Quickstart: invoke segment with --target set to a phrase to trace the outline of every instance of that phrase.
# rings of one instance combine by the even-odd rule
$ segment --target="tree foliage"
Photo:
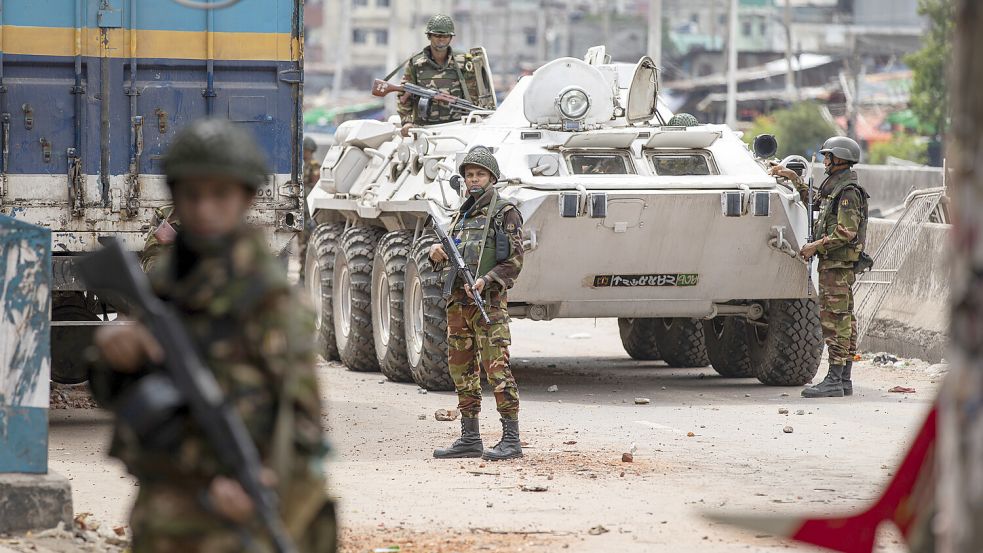
[[[949,114],[949,95],[946,74],[946,65],[952,58],[952,39],[954,28],[954,0],[919,0],[919,14],[927,18],[928,26],[923,36],[922,49],[905,57],[905,62],[913,71],[914,75],[910,95],[911,108],[919,120],[934,127],[939,134],[944,134]]]
[[[911,135],[900,133],[894,135],[890,141],[873,144],[870,146],[868,158],[866,162],[872,164],[885,164],[888,157],[893,157],[922,164],[926,164],[928,160],[927,142],[921,138]]]
[[[800,102],[787,109],[777,110],[766,116],[761,116],[757,118],[749,132],[743,136],[749,144],[757,134],[774,134],[778,142],[778,157],[783,158],[792,154],[808,156],[818,151],[827,138],[836,134],[835,128],[823,117],[817,104],[813,102]]]

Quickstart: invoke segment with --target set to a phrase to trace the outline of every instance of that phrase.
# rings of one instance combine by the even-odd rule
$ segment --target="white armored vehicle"
[[[588,53],[587,61],[571,58],[554,60],[520,81],[496,111],[472,113],[458,122],[413,129],[410,137],[402,138],[395,122],[351,121],[341,126],[323,164],[321,180],[308,198],[309,212],[317,226],[305,262],[305,278],[314,299],[325,357],[341,359],[353,371],[381,370],[389,379],[414,382],[427,389],[453,389],[446,365],[446,328],[441,274],[433,272],[426,255],[435,238],[426,228],[430,220],[445,225],[463,201],[457,167],[471,146],[491,147],[501,167],[500,196],[516,203],[524,219],[525,257],[521,276],[509,294],[510,315],[535,320],[580,317],[618,319],[624,348],[636,360],[662,359],[671,367],[708,366],[727,377],[754,377],[768,385],[802,385],[817,373],[822,344],[814,277],[796,252],[807,239],[808,214],[796,191],[766,174],[764,161],[751,152],[732,130],[723,125],[667,126],[672,114],[658,100],[657,68],[649,57],[636,64],[610,64],[600,47]]]

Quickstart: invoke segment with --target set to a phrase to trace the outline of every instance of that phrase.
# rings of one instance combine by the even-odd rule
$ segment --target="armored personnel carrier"
[[[308,198],[309,213],[317,225],[305,264],[305,279],[314,300],[323,353],[357,371],[381,370],[390,380],[412,381],[429,390],[453,389],[446,365],[446,326],[441,275],[432,270],[426,254],[435,240],[427,225],[447,223],[463,201],[457,166],[471,147],[484,144],[493,150],[501,167],[500,196],[516,203],[524,219],[525,256],[523,273],[509,294],[511,316],[536,320],[578,317],[617,318],[626,353],[638,360],[663,360],[671,367],[712,367],[726,377],[753,377],[768,385],[802,385],[817,373],[822,346],[815,285],[808,265],[795,255],[807,238],[808,214],[796,191],[766,174],[764,159],[750,150],[729,127],[720,125],[668,126],[672,114],[658,98],[658,71],[649,57],[634,64],[613,64],[599,47],[584,59],[558,58],[521,80],[496,110],[473,112],[458,122],[413,129],[410,137],[400,137],[398,122],[350,121],[341,126],[323,164],[321,180]]]

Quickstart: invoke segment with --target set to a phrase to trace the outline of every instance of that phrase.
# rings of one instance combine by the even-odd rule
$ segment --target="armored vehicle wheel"
[[[415,244],[406,267],[405,278],[405,325],[408,363],[414,380],[420,387],[430,390],[454,390],[454,385],[448,370],[447,349],[447,327],[445,301],[442,296],[442,275],[432,269],[428,256],[430,247],[436,242],[436,237],[424,236]]]
[[[656,343],[664,361],[671,367],[683,368],[698,367],[704,367],[710,364],[704,338],[703,322],[699,319],[681,318],[660,318],[653,326],[653,331],[656,337]]]
[[[406,264],[412,248],[413,238],[413,231],[395,231],[385,235],[379,242],[373,264],[372,279],[372,324],[376,355],[382,372],[388,379],[398,382],[412,382],[412,374],[409,369],[406,350],[406,337],[404,325],[404,280]]]
[[[751,358],[748,333],[750,332],[749,325],[746,319],[742,317],[722,317],[718,316],[703,324],[708,357],[714,370],[724,377],[742,378],[754,377],[753,366]]]
[[[654,330],[655,325],[662,323],[659,319],[651,318],[619,318],[618,322],[620,335],[623,346],[631,358],[638,360],[658,360],[662,358],[657,345]]]
[[[755,375],[763,384],[781,386],[800,386],[812,380],[817,373],[823,345],[817,301],[797,298],[796,300],[771,300],[766,302],[764,322],[748,322],[748,342]]]
[[[310,294],[316,316],[315,321],[319,351],[326,361],[339,360],[334,326],[332,301],[333,297],[332,285],[333,281],[335,257],[340,244],[339,240],[344,230],[344,224],[324,224],[317,226],[310,238],[305,260],[305,284]]]
[[[362,372],[378,371],[379,367],[375,352],[372,334],[371,301],[371,273],[377,244],[384,231],[375,227],[352,227],[341,236],[341,245],[336,254],[333,275],[333,315],[336,340],[340,359],[350,370]]]

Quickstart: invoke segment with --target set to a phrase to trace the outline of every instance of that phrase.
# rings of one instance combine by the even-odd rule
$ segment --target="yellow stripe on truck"
[[[297,61],[301,53],[289,33],[214,32],[213,36],[214,42],[214,59],[232,61]],[[3,53],[9,54],[70,57],[76,55],[76,28],[2,26]],[[181,31],[137,30],[136,37],[136,58],[206,60],[208,49],[208,33],[204,31]],[[128,58],[131,54],[131,32],[126,29],[108,29],[109,42],[108,55],[113,58]],[[82,30],[81,48],[83,56],[99,57],[103,55],[99,29],[86,28]]]

